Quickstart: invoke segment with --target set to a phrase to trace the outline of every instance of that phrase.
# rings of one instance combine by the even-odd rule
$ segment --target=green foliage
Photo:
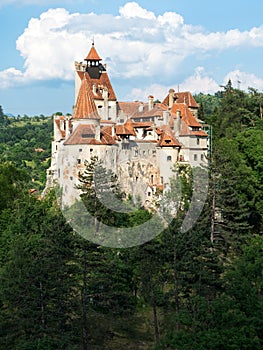
[[[52,127],[52,120],[43,116],[8,118],[0,108],[0,152],[0,348],[10,350],[48,350],[149,349],[155,345],[156,349],[253,350],[261,349],[263,345],[262,253],[263,175],[262,93],[251,87],[248,92],[234,89],[230,80],[225,87],[214,95],[199,94],[195,97],[200,106],[199,118],[212,125],[213,135],[209,174],[210,178],[207,199],[198,221],[189,231],[183,231],[181,227],[191,206],[192,196],[195,191],[206,191],[204,182],[193,183],[197,169],[178,168],[171,185],[171,191],[166,193],[163,210],[169,213],[168,206],[176,207],[177,216],[161,234],[150,242],[128,249],[114,249],[98,246],[77,235],[65,221],[54,200],[54,193],[44,200],[38,200],[27,192],[32,187],[42,188],[45,181],[45,170],[48,165]],[[91,214],[92,226],[99,230],[101,221],[117,231],[119,227],[135,227],[149,220],[153,214],[142,208],[133,208],[131,202],[125,198],[118,188],[118,180],[111,171],[104,169],[97,158],[91,158],[84,173],[80,175],[83,202]],[[124,214],[117,211],[120,205],[128,209]],[[41,152],[34,152],[37,148],[45,150]]]
[[[9,208],[13,208],[15,200],[20,196],[22,196],[25,191],[25,186],[28,180],[28,175],[25,170],[21,170],[16,168],[13,164],[9,163],[0,164],[0,189],[1,187],[0,196],[0,212],[5,209]]]
[[[51,118],[41,118],[36,116],[31,118],[25,116],[22,118],[10,118],[3,116],[0,121],[1,122],[0,135],[0,162],[11,162],[16,166],[27,171],[30,176],[31,187],[38,189],[43,189],[45,182],[46,170],[49,166],[51,148],[52,132],[52,127],[53,123]]]
[[[263,326],[262,319],[263,307],[262,282],[263,254],[262,237],[255,237],[249,244],[244,247],[244,251],[241,257],[237,258],[232,265],[227,268],[223,280],[223,291],[211,300],[199,295],[193,296],[188,300],[187,307],[183,309],[177,317],[180,323],[180,329],[176,332],[169,327],[164,338],[156,349],[237,349],[261,349],[263,342],[262,334]],[[170,325],[174,323],[172,319]]]
[[[10,349],[58,349],[62,348],[69,349],[74,348],[74,344],[79,334],[76,299],[76,265],[71,263],[74,259],[74,252],[73,248],[74,238],[71,230],[65,223],[60,213],[51,208],[44,202],[40,202],[31,197],[19,202],[19,208],[14,214],[10,216],[8,224],[1,233],[1,245],[5,248],[0,251],[5,256],[1,256],[2,266],[0,272],[0,288],[1,318],[5,320],[5,326],[0,333],[0,340],[1,348]]]

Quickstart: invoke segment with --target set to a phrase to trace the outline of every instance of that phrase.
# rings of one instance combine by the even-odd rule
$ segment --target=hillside
[[[11,350],[120,350],[124,349],[137,350],[220,350],[259,350],[263,348],[263,131],[262,107],[263,95],[252,88],[247,92],[233,88],[230,82],[220,94],[194,96],[200,105],[199,118],[212,126],[212,152],[209,161],[209,186],[203,211],[192,228],[187,231],[180,229],[193,199],[193,170],[182,166],[179,179],[182,192],[176,218],[154,239],[146,243],[126,249],[105,247],[92,243],[74,231],[59,209],[53,192],[41,200],[27,192],[34,185],[41,191],[45,182],[45,170],[49,164],[52,123],[51,118],[19,118],[1,117],[0,148],[0,331],[0,349]],[[136,227],[150,219],[152,214],[142,207],[123,213],[113,212],[97,199],[93,186],[94,164],[89,163],[82,179],[82,202],[91,214],[92,234],[98,234],[100,222],[116,228]],[[114,177],[114,184],[104,183],[106,192],[111,186],[116,192],[118,200],[123,200]],[[77,209],[74,219],[81,218]],[[202,190],[202,183],[197,183],[198,190]],[[141,235],[147,234],[147,224]]]
[[[28,185],[39,190],[43,189],[46,179],[46,170],[49,166],[50,161],[51,145],[53,134],[53,123],[51,117],[40,117],[36,116],[31,118],[27,117],[12,117],[2,116],[0,119],[0,159],[1,163],[10,162],[20,169],[25,169],[28,174],[30,174],[31,179]]]

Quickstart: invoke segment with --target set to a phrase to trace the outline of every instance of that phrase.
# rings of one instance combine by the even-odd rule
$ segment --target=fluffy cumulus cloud
[[[120,15],[125,18],[141,18],[146,19],[155,20],[156,18],[154,13],[146,10],[141,7],[135,2],[130,2],[125,5],[126,6],[120,7]]]
[[[0,73],[0,87],[4,88],[11,85],[31,82],[37,80],[49,80],[53,79],[66,80],[73,80],[74,60],[83,60],[89,50],[92,38],[95,37],[95,45],[103,59],[108,64],[110,76],[117,79],[140,79],[151,88],[157,92],[170,87],[162,84],[171,84],[179,79],[177,74],[183,70],[185,62],[188,61],[188,78],[180,76],[181,86],[196,91],[210,92],[217,90],[218,84],[201,68],[195,68],[202,65],[202,57],[213,56],[225,50],[240,48],[255,48],[263,45],[263,27],[253,28],[249,31],[242,32],[236,28],[225,32],[206,32],[203,28],[185,24],[182,16],[175,12],[166,12],[158,16],[134,2],[129,2],[119,8],[119,15],[89,13],[85,14],[75,13],[70,13],[63,8],[51,9],[41,14],[40,18],[32,18],[29,22],[23,33],[17,40],[17,48],[24,60],[24,67],[23,72],[11,67]],[[239,78],[243,81],[250,81],[250,75]],[[132,91],[133,96],[139,93],[139,89]],[[259,78],[258,85],[262,87],[262,82]],[[199,65],[195,60],[191,57],[199,59]],[[189,69],[189,64],[192,60],[192,65]],[[254,87],[256,79],[254,76]]]
[[[227,83],[230,79],[232,83],[235,87],[238,87],[242,89],[246,89],[248,87],[252,87],[256,89],[261,90],[263,89],[263,79],[262,79],[258,77],[254,74],[240,71],[241,70],[235,70],[230,72],[225,76],[224,80],[224,84],[228,84]]]
[[[201,92],[206,93],[211,93],[211,94],[220,89],[220,87],[216,81],[205,71],[204,67],[197,67],[193,75],[188,77],[182,82],[172,87],[179,91],[190,91],[193,93],[197,93]],[[155,99],[161,99],[166,96],[171,86],[165,85],[156,84],[152,84],[147,88],[147,92],[145,89],[136,88],[132,89],[128,99],[137,100],[147,100],[149,93],[154,96]],[[223,80],[227,80],[226,76]]]
[[[210,76],[206,73],[204,67],[197,67],[195,70],[194,75],[191,76],[185,79],[180,86],[181,91],[182,90],[187,90],[196,93],[202,92],[207,94],[212,93],[219,90],[219,86],[217,82]]]

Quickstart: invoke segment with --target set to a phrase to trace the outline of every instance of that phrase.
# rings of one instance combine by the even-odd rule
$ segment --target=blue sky
[[[35,115],[50,115],[58,111],[70,114],[74,100],[74,60],[82,61],[90,49],[93,36],[96,48],[106,66],[119,101],[138,100],[145,101],[150,94],[161,100],[171,87],[192,92],[214,93],[231,78],[234,86],[246,90],[249,86],[263,91],[263,70],[262,66],[263,48],[263,0],[223,0],[215,2],[210,0],[157,0],[153,1],[141,0],[134,1],[56,0],[0,0],[0,27],[1,47],[0,72],[0,103],[5,113]]]

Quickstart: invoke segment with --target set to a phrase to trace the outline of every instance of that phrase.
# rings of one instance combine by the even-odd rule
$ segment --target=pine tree
[[[0,285],[1,315],[5,320],[6,328],[2,330],[1,339],[1,348],[10,349],[41,349],[54,348],[75,349],[80,338],[78,330],[79,326],[78,320],[79,316],[76,294],[77,281],[73,247],[74,239],[71,228],[67,225],[60,213],[48,207],[47,202],[40,202],[30,197],[25,201],[20,201],[19,207],[10,219],[9,223],[1,237],[1,241],[4,245],[7,253],[5,258],[2,257],[3,265],[0,272]]]

